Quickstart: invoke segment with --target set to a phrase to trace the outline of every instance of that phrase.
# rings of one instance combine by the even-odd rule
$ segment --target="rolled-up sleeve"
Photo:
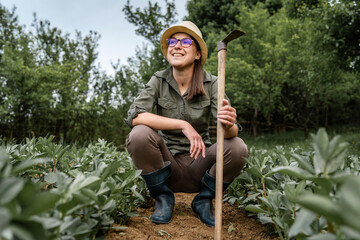
[[[159,89],[159,79],[155,76],[154,75],[141,91],[139,95],[131,105],[128,111],[128,117],[124,120],[127,125],[131,128],[133,127],[132,123],[134,118],[136,118],[140,113],[147,112],[152,112],[155,105]]]

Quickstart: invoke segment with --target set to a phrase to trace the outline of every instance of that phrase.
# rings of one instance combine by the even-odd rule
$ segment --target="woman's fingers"
[[[205,155],[206,147],[203,141],[202,142],[202,157],[205,158]]]
[[[202,139],[193,139],[195,140],[191,141],[190,156],[196,159],[201,153],[204,158],[205,156],[205,145]]]
[[[205,145],[201,137],[198,133],[189,123],[185,122],[186,123],[182,129],[182,131],[186,137],[187,137],[190,142],[190,156],[195,158],[196,159],[202,152],[202,156],[205,157]]]
[[[223,107],[222,107],[219,109],[217,117],[219,121],[227,127],[229,127],[229,128],[233,126],[237,118],[236,109],[230,106],[228,101],[225,98],[223,101]]]

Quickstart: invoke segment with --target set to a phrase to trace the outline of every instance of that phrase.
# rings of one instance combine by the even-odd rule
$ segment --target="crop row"
[[[101,140],[82,149],[53,143],[53,136],[45,138],[27,139],[25,144],[10,144],[0,150],[0,239],[21,239],[25,240],[52,239],[105,239],[104,232],[108,230],[114,222],[121,224],[125,223],[130,216],[136,214],[135,207],[144,200],[145,189],[143,182],[139,180],[140,171],[135,169],[131,164],[127,152],[118,152],[113,145]]]
[[[136,215],[136,207],[143,203],[147,193],[144,183],[139,176],[141,172],[135,169],[127,152],[118,151],[114,145],[102,140],[81,149],[55,143],[51,137],[28,139],[22,144],[5,144],[0,150],[0,239],[12,240],[17,239],[30,240],[45,239],[105,239],[106,231],[115,223],[124,225],[131,216]],[[313,149],[305,150],[298,147],[287,149],[282,145],[271,150],[250,148],[250,156],[244,170],[228,189],[225,200],[248,211],[249,215],[258,218],[262,223],[267,225],[269,231],[278,234],[281,239],[360,239],[360,163],[359,156],[347,154],[347,143],[342,141],[339,135],[330,140],[325,130],[321,128],[316,135],[312,135],[313,141]]]
[[[227,200],[240,206],[251,212],[264,224],[275,230],[281,239],[322,239],[326,240],[345,239],[360,239],[360,171],[359,156],[347,154],[348,143],[342,141],[339,135],[330,140],[324,129],[319,129],[316,135],[312,135],[313,149],[306,151],[300,148],[293,148],[285,150],[283,146],[278,146],[272,150],[264,150],[250,149],[250,157],[243,172],[229,188]]]

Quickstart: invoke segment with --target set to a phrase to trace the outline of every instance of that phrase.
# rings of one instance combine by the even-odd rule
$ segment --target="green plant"
[[[32,139],[27,139],[24,144],[7,145],[5,150],[0,152],[0,214],[1,218],[0,231],[0,238],[5,239],[94,239],[100,236],[115,222],[123,225],[132,215],[136,214],[135,207],[143,201],[146,191],[142,181],[139,177],[141,171],[137,170],[132,166],[129,156],[126,152],[120,152],[111,144],[99,139],[95,144],[91,144],[85,148],[79,149],[54,143],[52,136],[46,138]]]
[[[312,133],[313,149],[308,150],[297,147],[291,147],[287,149],[281,146],[268,150],[264,149],[258,150],[250,148],[250,156],[242,174],[235,180],[228,190],[226,199],[232,203],[238,202],[243,207],[257,216],[262,223],[273,226],[281,239],[290,239],[294,237],[298,239],[312,238],[321,239],[358,239],[360,235],[358,219],[360,219],[359,211],[355,208],[359,198],[357,190],[351,191],[356,185],[359,180],[359,156],[346,154],[348,143],[342,141],[341,136],[334,136],[330,141],[325,129],[319,129],[316,135]]]

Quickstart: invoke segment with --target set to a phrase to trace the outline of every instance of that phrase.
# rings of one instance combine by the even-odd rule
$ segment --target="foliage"
[[[236,13],[228,23],[222,23],[219,18],[203,16],[201,22],[205,22],[207,27],[205,28],[210,55],[205,67],[213,73],[217,73],[218,57],[210,52],[216,53],[216,43],[222,39],[230,30],[237,28],[247,32],[244,36],[229,44],[227,57],[226,90],[240,117],[239,122],[243,122],[245,129],[250,129],[256,137],[259,129],[273,129],[280,132],[290,128],[302,128],[307,136],[309,129],[316,129],[321,126],[327,127],[341,123],[358,123],[359,110],[352,111],[358,103],[358,87],[359,81],[358,72],[353,68],[349,70],[357,61],[354,57],[349,57],[348,61],[344,63],[343,54],[338,53],[340,42],[329,30],[333,16],[341,6],[349,10],[349,18],[353,19],[350,26],[357,21],[355,17],[351,17],[356,11],[351,3],[345,5],[346,1],[331,5],[324,1],[285,1],[280,8],[273,2],[267,0],[265,4],[260,2],[250,7],[239,0],[233,3],[229,2],[231,9],[229,16]],[[193,5],[199,6],[207,1],[190,1],[188,4],[189,19],[197,19],[195,10],[189,7]],[[293,17],[290,10],[291,6],[296,7],[297,12]],[[269,8],[271,4],[275,4],[273,11]],[[358,46],[356,42],[350,46]],[[222,27],[208,27],[217,25]]]
[[[145,188],[139,177],[140,171],[135,169],[131,164],[130,158],[126,152],[118,152],[113,145],[99,139],[97,143],[91,144],[84,148],[79,149],[54,143],[53,136],[45,138],[29,139],[23,144],[10,144],[0,151],[0,213],[1,217],[0,234],[0,239],[92,239],[103,236],[104,231],[110,228],[113,223],[124,224],[130,216],[136,214],[135,207],[144,200]]]
[[[247,132],[257,136],[266,132],[284,132],[290,129],[303,129],[305,136],[313,129],[341,124],[358,125],[360,117],[359,70],[359,39],[358,35],[359,5],[352,1],[298,0],[284,1],[280,0],[226,1],[190,0],[187,4],[188,15],[184,19],[193,21],[199,26],[207,43],[209,56],[205,69],[216,75],[217,71],[216,44],[231,30],[238,28],[247,32],[244,36],[229,44],[227,57],[226,90],[232,104],[237,110],[238,120]],[[119,148],[123,148],[129,129],[123,120],[127,117],[127,110],[142,87],[156,71],[166,68],[168,64],[161,53],[159,41],[162,31],[176,21],[175,1],[165,1],[163,9],[158,2],[149,1],[144,7],[133,7],[129,1],[124,4],[123,10],[127,20],[135,26],[137,34],[144,37],[145,42],[126,63],[113,63],[114,76],[104,72],[95,63],[98,57],[97,48],[100,35],[93,31],[84,35],[78,31],[72,36],[51,25],[49,21],[35,18],[31,27],[21,26],[14,10],[10,11],[0,4],[0,134],[8,140],[20,141],[26,137],[37,137],[49,134],[64,142],[86,144],[99,138],[114,142]]]
[[[161,33],[167,28],[175,23],[175,17],[177,14],[174,1],[165,0],[165,12],[162,12],[162,10],[158,3],[153,4],[148,0],[148,6],[142,8],[137,7],[135,11],[128,0],[123,9],[127,20],[131,23],[135,25],[137,34],[145,38],[149,44],[144,44],[142,48],[138,48],[134,57],[129,59],[129,65],[133,72],[142,83],[147,83],[155,72],[166,68],[168,64],[161,51],[160,43]]]
[[[288,151],[282,146],[278,146],[272,150],[263,150],[250,149],[250,157],[243,173],[233,182],[228,191],[228,200],[232,203],[237,202],[247,210],[255,214],[262,223],[273,226],[281,239],[290,239],[294,237],[298,239],[304,239],[308,237],[319,239],[357,239],[360,235],[359,223],[360,215],[357,206],[359,192],[356,184],[359,184],[360,178],[359,156],[346,154],[349,143],[343,142],[340,136],[336,135],[330,140],[328,135],[324,129],[319,129],[316,135],[312,134],[313,149],[307,151],[298,147],[291,147]]]

